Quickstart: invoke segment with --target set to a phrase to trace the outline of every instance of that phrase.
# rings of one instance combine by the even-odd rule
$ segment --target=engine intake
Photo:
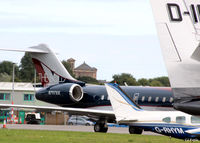
[[[83,90],[81,86],[77,84],[73,84],[70,88],[69,93],[71,99],[75,102],[79,102],[83,97]]]

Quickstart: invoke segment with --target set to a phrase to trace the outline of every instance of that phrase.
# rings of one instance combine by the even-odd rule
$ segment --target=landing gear
[[[99,120],[99,122],[98,120],[94,126],[94,130],[95,132],[99,132],[106,133],[108,129],[108,127],[106,121],[107,120]]]
[[[132,134],[142,134],[143,130],[144,129],[132,126],[129,126],[129,133]]]

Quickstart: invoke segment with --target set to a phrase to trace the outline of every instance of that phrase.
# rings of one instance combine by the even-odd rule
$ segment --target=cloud
[[[0,31],[3,32],[53,32],[51,33],[59,32],[67,32],[70,34],[86,34],[97,33],[102,34],[121,35],[128,35],[155,34],[154,22],[150,11],[151,11],[149,4],[143,0],[139,1],[137,0],[133,1],[129,0],[122,1],[116,0],[118,1],[107,0],[109,1],[91,0],[46,0],[41,1],[29,0],[30,1],[22,0],[9,1],[0,2]]]
[[[158,41],[155,37],[156,33],[154,22],[150,6],[147,0],[41,0],[8,0],[0,2],[0,37],[1,41],[0,46],[2,48],[15,48],[19,49],[37,45],[41,43],[45,43],[56,52],[60,53],[58,57],[62,60],[72,57],[76,59],[78,65],[85,61],[90,65],[98,68],[98,79],[105,79],[110,80],[113,74],[124,72],[132,73],[136,78],[145,77],[154,77],[160,75],[166,75],[166,73],[160,52]],[[17,56],[17,54],[0,52],[0,61],[5,60],[9,60],[19,62],[23,54]]]

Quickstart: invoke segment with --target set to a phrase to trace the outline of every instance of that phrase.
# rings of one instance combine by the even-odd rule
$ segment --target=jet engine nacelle
[[[71,99],[75,102],[79,102],[83,97],[83,90],[81,86],[77,84],[72,84],[69,90],[69,94]]]
[[[62,83],[64,84],[59,84],[50,86],[42,89],[36,92],[36,98],[39,100],[51,103],[61,105],[59,106],[71,105],[75,104],[81,101],[84,95],[82,87],[80,85],[73,83]]]

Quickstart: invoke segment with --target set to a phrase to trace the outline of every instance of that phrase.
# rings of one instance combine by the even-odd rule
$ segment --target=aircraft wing
[[[115,119],[115,116],[113,111],[101,110],[89,109],[79,108],[75,108],[59,107],[42,106],[23,105],[11,104],[0,104],[0,108],[21,108],[30,109],[34,109],[42,111],[60,111],[67,112],[71,114],[75,114],[82,115],[98,117],[107,117],[113,119]]]

